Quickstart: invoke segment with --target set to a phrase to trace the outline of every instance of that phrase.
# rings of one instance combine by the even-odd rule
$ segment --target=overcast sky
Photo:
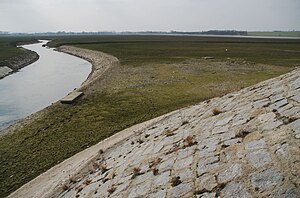
[[[141,30],[166,31],[174,30],[187,31],[202,31],[214,29],[257,30],[300,30],[300,0],[0,0],[0,31],[21,32],[73,31],[137,31]]]

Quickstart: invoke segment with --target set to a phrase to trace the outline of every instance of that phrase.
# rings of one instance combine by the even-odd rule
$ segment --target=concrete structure
[[[77,100],[82,96],[83,96],[83,92],[78,92],[74,91],[74,92],[69,93],[67,96],[60,100],[61,103],[66,104],[71,104],[73,103]]]

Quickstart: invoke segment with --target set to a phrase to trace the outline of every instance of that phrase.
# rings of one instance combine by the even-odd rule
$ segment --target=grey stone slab
[[[283,116],[295,118],[300,118],[300,108],[299,106],[295,106],[292,108],[288,109],[280,114]]]
[[[290,126],[294,133],[294,135],[298,140],[300,137],[297,138],[296,136],[298,135],[299,137],[300,133],[300,119],[297,120],[289,124],[289,128]]]
[[[276,110],[288,104],[288,100],[286,99],[282,99],[284,100],[281,100],[277,102],[270,105],[271,110],[272,109],[276,109]]]
[[[197,172],[198,170],[198,175],[202,175],[202,174],[207,172],[211,170],[212,169],[219,167],[219,156],[213,156],[211,157],[207,157],[209,158],[202,160],[204,159],[200,159],[199,164],[198,162],[198,167]]]
[[[176,170],[179,170],[185,168],[185,169],[190,168],[188,167],[192,164],[194,156],[189,156],[188,158],[180,159],[181,160],[176,160],[174,166],[172,167]]]
[[[7,75],[12,72],[14,71],[10,68],[6,66],[2,66],[4,67],[0,67],[0,78],[1,78]]]
[[[149,191],[150,193],[151,182],[146,182],[139,185],[133,186],[132,187],[132,188],[128,196],[128,198],[137,198],[135,197],[146,195]]]
[[[270,155],[267,151],[262,149],[262,150],[253,151],[249,153],[248,152],[247,158],[248,156],[248,159],[253,167],[258,168],[266,165],[270,163],[271,163],[272,160]]]
[[[224,141],[229,140],[236,137],[236,135],[234,131],[231,131],[226,133],[220,134],[221,141]]]
[[[234,164],[232,165],[228,168],[223,171],[220,172],[217,176],[218,183],[226,183],[236,178],[237,178],[242,175],[242,165],[240,164]]]
[[[169,182],[171,178],[170,177],[170,171],[167,171],[163,173],[154,177],[153,183],[154,187],[164,186],[165,185]]]
[[[221,120],[220,120],[214,125],[217,126],[222,126],[229,123],[233,118],[235,115],[230,115],[226,117]]]
[[[287,159],[289,158],[289,154],[287,150],[289,146],[289,145],[285,143],[286,144],[280,144],[276,146],[276,148],[275,152],[278,156],[279,155],[284,158]]]
[[[229,182],[221,192],[221,197],[228,198],[252,198],[252,196],[246,189],[244,184],[243,183]]]
[[[113,195],[116,195],[123,191],[127,189],[130,184],[131,183],[127,181],[121,184],[116,186],[115,193],[114,191]]]
[[[216,193],[215,192],[209,193],[205,192],[207,193],[199,194],[201,195],[196,195],[196,198],[216,198]]]
[[[210,138],[203,140],[199,143],[198,144],[197,148],[199,149],[199,156],[202,157],[211,156],[211,152],[212,153],[216,150],[217,146],[217,144],[221,141],[219,140],[221,139],[213,137],[215,138]]]
[[[135,185],[138,184],[142,183],[149,180],[153,177],[153,173],[150,171],[151,172],[147,172],[143,174],[141,174],[135,177],[134,181]]]
[[[244,124],[247,123],[248,119],[247,117],[240,117],[237,119],[233,120],[232,124],[232,128],[234,126],[239,126]]]
[[[193,191],[193,187],[192,183],[181,183],[183,184],[179,184],[178,186],[173,187],[170,189],[171,193],[171,197],[180,197],[188,193],[194,192]]]
[[[269,112],[269,113],[262,114],[258,116],[258,120],[262,123],[266,122],[275,118],[276,116],[273,112]]]
[[[293,82],[292,81],[289,85],[290,89],[292,89],[292,90],[300,88],[300,79],[299,78],[297,79]]]
[[[252,186],[261,192],[271,188],[275,186],[282,181],[284,177],[282,175],[280,172],[274,169],[270,168],[271,169],[267,169],[261,172],[255,173],[251,176],[251,182]]]
[[[169,170],[173,169],[174,161],[175,161],[175,157],[172,157],[168,158],[164,161],[158,166],[158,169],[160,173],[163,172],[167,171],[165,170]]]
[[[267,98],[264,98],[264,99],[256,101],[253,103],[253,107],[256,108],[261,108],[268,105],[270,102],[271,101]]]
[[[184,149],[182,149],[178,151],[177,155],[177,159],[181,159],[186,158],[192,155],[192,153],[193,155],[195,151],[195,147],[187,147]]]
[[[285,187],[284,189],[279,189],[276,193],[275,191],[274,195],[271,195],[270,198],[299,198],[300,196],[300,194],[294,186],[289,187],[286,191]]]
[[[179,172],[174,173],[173,171],[174,176],[175,175],[178,175],[179,176],[181,181],[184,182],[186,182],[192,180],[197,176],[195,175],[194,175],[192,170],[190,169],[185,169]]]
[[[278,113],[282,114],[283,112],[292,108],[293,106],[293,105],[289,103],[290,104],[288,104],[277,109]]]
[[[236,139],[232,139],[226,140],[224,141],[224,145],[226,146],[235,145],[233,144],[241,143],[242,142],[242,138],[234,138]]]
[[[245,144],[245,149],[248,150],[254,150],[266,148],[266,145],[267,147],[265,140],[263,139],[259,139],[261,140],[254,140],[249,142]]]
[[[278,102],[279,101],[285,99],[283,96],[282,92],[281,94],[275,95],[270,96],[270,99],[272,103]],[[276,90],[273,88],[272,92],[275,93],[276,93]],[[278,92],[280,92],[279,90]]]
[[[196,179],[196,186],[195,186],[197,190],[198,191],[200,192],[211,191],[218,185],[216,179],[217,178],[213,175],[209,175],[208,174],[201,176],[202,177]]]
[[[160,190],[154,193],[151,193],[149,196],[148,194],[149,198],[165,198],[167,193],[166,189],[162,190]]]
[[[298,95],[296,95],[291,98],[292,99],[300,103],[300,94]]]
[[[229,125],[225,125],[223,126],[215,127],[212,131],[213,136],[215,134],[217,134],[224,133],[228,131],[229,129]]]
[[[264,130],[271,130],[276,128],[283,124],[283,122],[279,120],[275,119],[273,119],[271,120],[266,123],[265,124],[263,127]]]

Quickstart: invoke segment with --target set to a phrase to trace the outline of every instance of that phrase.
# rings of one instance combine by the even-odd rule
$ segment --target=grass
[[[285,37],[300,37],[300,31],[273,31],[274,32],[266,31],[259,31],[261,32],[257,31],[259,32],[248,32],[247,35],[250,36],[268,36]]]
[[[76,46],[96,50],[100,50],[114,55],[120,59],[121,65],[111,69],[98,81],[91,87],[84,89],[85,95],[76,105],[71,106],[58,104],[51,107],[42,115],[31,123],[11,134],[0,137],[0,198],[7,195],[43,172],[67,158],[88,147],[95,144],[121,130],[133,125],[177,109],[183,107],[251,85],[263,80],[274,77],[291,70],[296,65],[300,65],[300,58],[299,54],[300,48],[298,40],[241,39],[191,37],[149,36],[101,36],[90,37],[60,37],[53,41],[52,45],[60,45],[64,43],[70,43]],[[203,60],[202,56],[211,56],[216,58],[212,60]],[[229,49],[227,54],[225,48]]]
[[[27,51],[20,48],[18,48],[15,46],[22,44],[32,43],[36,42],[36,39],[29,37],[20,37],[4,36],[0,36],[0,67],[3,66],[11,66],[9,65],[8,65],[7,60],[14,57],[19,56],[26,55],[24,54],[28,53]]]

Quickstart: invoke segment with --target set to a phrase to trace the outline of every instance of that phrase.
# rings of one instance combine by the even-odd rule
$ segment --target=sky
[[[300,0],[0,0],[0,31],[17,32],[45,32],[68,31],[80,32],[83,31],[169,31],[173,30],[180,31],[234,30],[257,31],[290,30],[300,30]]]

